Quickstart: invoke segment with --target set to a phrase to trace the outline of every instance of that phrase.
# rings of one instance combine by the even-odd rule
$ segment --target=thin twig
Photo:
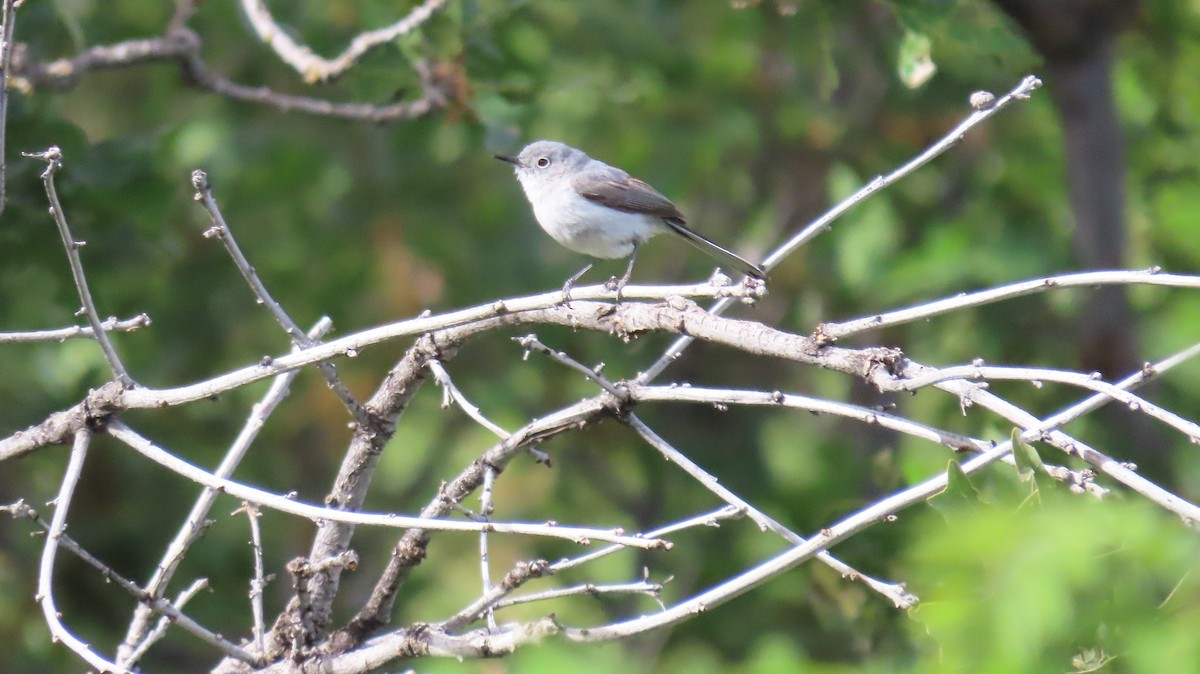
[[[489,521],[494,509],[492,501],[494,485],[497,473],[495,469],[489,466],[485,466],[483,484],[480,490],[480,512],[485,521]],[[489,559],[489,545],[488,532],[485,530],[480,532],[479,544],[482,592],[486,595],[492,588]],[[494,629],[496,625],[494,613],[490,608],[486,612],[487,627]]]
[[[295,353],[264,359],[252,365],[194,384],[168,389],[141,388],[129,391],[122,395],[123,402],[131,407],[149,407],[172,406],[205,399],[281,373],[333,358],[355,356],[367,347],[402,337],[424,334],[467,324],[479,324],[490,319],[507,317],[514,318],[538,310],[553,309],[564,316],[587,317],[597,311],[612,309],[610,305],[583,305],[585,299],[612,299],[615,293],[599,285],[572,289],[572,309],[561,307],[561,291],[499,301],[438,315],[408,319],[350,334],[337,339],[323,342]],[[694,286],[627,286],[621,291],[626,299],[666,299],[670,297],[712,297],[727,294],[730,290],[703,284]],[[590,320],[594,324],[604,319],[594,318]],[[612,320],[603,320],[604,325],[610,325]]]
[[[520,562],[505,576],[505,582],[493,587],[490,592],[482,596],[439,625],[445,632],[456,632],[476,620],[497,602],[534,577],[548,577],[564,570],[576,567],[626,549],[618,545],[611,545],[571,558],[565,558],[553,564],[541,564],[537,562]],[[647,537],[658,537],[700,526],[719,527],[722,521],[744,517],[743,510],[732,506],[725,506],[719,509],[699,515],[647,532]]]
[[[264,576],[262,539],[259,521],[261,514],[257,506],[248,502],[244,502],[237,512],[245,512],[249,521],[254,562],[254,576],[251,581],[249,595],[251,602],[253,626],[252,631],[257,652],[261,654],[265,653],[264,634],[264,616],[262,596],[266,586],[267,581]]]
[[[525,336],[511,338],[528,351],[537,351],[568,367],[580,373],[586,378],[619,400],[627,399],[629,395],[628,391],[600,375],[597,368],[591,368],[581,363],[562,351],[552,349],[544,344],[533,333]]]
[[[531,622],[502,625],[497,631],[483,629],[462,635],[450,635],[425,623],[419,623],[370,640],[359,648],[320,658],[321,671],[331,674],[353,674],[358,672],[373,671],[384,667],[407,654],[419,654],[432,657],[454,658],[460,661],[466,659],[497,658],[512,654],[518,647],[539,642],[561,631],[553,616]],[[255,674],[296,674],[296,665],[289,658],[255,671]]]
[[[268,88],[242,85],[210,71],[197,52],[192,52],[180,59],[184,82],[194,86],[242,102],[268,106],[285,113],[296,112],[315,116],[378,124],[419,118],[446,106],[448,102],[446,91],[447,84],[436,79],[432,71],[421,64],[414,64],[421,79],[421,94],[416,99],[384,105],[364,103],[339,103],[311,97],[284,94]]]
[[[800,545],[805,542],[803,538],[750,504],[720,483],[717,478],[706,471],[681,452],[665,441],[633,414],[628,414],[622,419],[629,425],[645,440],[669,461],[675,464],[703,486],[725,502],[739,509],[764,530],[772,531],[793,545]],[[586,367],[563,352],[551,349],[539,341],[532,335],[515,339],[525,348],[542,353],[584,375],[607,392],[621,400],[629,400],[630,394],[628,390],[613,383],[593,369]],[[880,581],[865,575],[823,551],[818,556],[820,560],[843,576],[862,580],[870,587],[890,599],[899,608],[907,608],[917,603],[917,598],[906,591],[902,585]]]
[[[174,62],[179,65],[182,79],[188,85],[242,102],[269,106],[284,112],[293,112],[360,122],[381,123],[415,119],[447,105],[449,84],[422,62],[413,65],[421,81],[421,95],[413,100],[383,105],[364,103],[339,103],[317,98],[280,93],[266,87],[252,87],[236,83],[209,70],[200,55],[201,38],[183,24],[176,25],[173,17],[172,25],[159,37],[131,40],[88,48],[71,57],[50,62],[15,63],[11,76],[12,85],[26,91],[41,87],[64,90],[75,86],[83,75],[93,71],[126,67],[150,63]]]
[[[71,233],[60,201],[57,194],[54,177],[62,165],[62,152],[56,145],[43,152],[37,153],[24,153],[25,156],[41,159],[48,165],[41,175],[50,205],[51,214],[56,224],[67,254],[77,292],[82,304],[82,312],[86,315],[94,336],[101,349],[115,379],[125,388],[133,388],[137,385],[128,374],[110,341],[97,312],[90,292],[78,250],[85,242],[75,240]]]
[[[194,170],[191,179],[195,191],[194,198],[203,205],[210,218],[212,225],[203,235],[207,238],[215,237],[219,239],[259,303],[266,308],[279,326],[287,333],[293,344],[301,348],[313,347],[317,342],[303,331],[271,295],[253,267],[240,249],[215,199],[206,173],[201,170]],[[373,422],[362,405],[353,395],[341,380],[333,363],[323,361],[316,364],[317,368],[326,379],[329,386],[359,425],[368,428],[373,427]]]
[[[641,549],[670,549],[671,544],[663,540],[631,536],[600,529],[519,523],[487,522],[472,522],[415,517],[392,514],[355,512],[323,507],[298,501],[216,476],[186,462],[152,443],[119,421],[113,420],[107,428],[109,434],[153,461],[198,484],[259,505],[315,521],[329,521],[360,525],[371,525],[395,528],[469,532],[492,531],[498,533],[529,535],[570,540],[585,545],[595,540],[619,543]]]
[[[6,136],[7,116],[9,105],[8,93],[12,53],[14,49],[15,0],[3,0],[2,13],[3,25],[0,29],[0,215],[5,210],[7,193],[6,186]]]
[[[1021,408],[987,391],[980,385],[960,379],[937,383],[935,387],[958,396],[963,405],[980,405],[1023,429],[1040,429],[1035,433],[1027,430],[1021,435],[1025,442],[1044,442],[1061,450],[1069,456],[1077,456],[1111,478],[1142,495],[1152,502],[1177,515],[1186,522],[1200,522],[1200,507],[1168,491],[1151,481],[1139,475],[1126,464],[1116,461],[1079,440],[1057,430],[1044,430],[1038,418]],[[911,363],[905,370],[913,374],[919,374],[925,367]],[[1101,394],[1108,402],[1114,399],[1106,392]]]
[[[19,332],[0,332],[0,344],[9,343],[47,342],[53,341],[60,342],[70,339],[83,337],[90,338],[95,334],[91,326],[71,326],[71,327],[47,330]],[[101,323],[102,330],[113,332],[131,332],[152,324],[148,315],[144,313],[129,319],[119,320],[112,316]]]
[[[688,402],[715,405],[744,405],[778,407],[803,410],[818,414],[831,414],[902,433],[947,447],[957,452],[981,453],[992,448],[994,443],[922,424],[878,409],[777,391],[768,392],[732,389],[716,389],[688,386],[634,386],[630,390],[631,399],[638,403],[653,402]],[[1096,496],[1103,496],[1108,490],[1085,479],[1080,473],[1061,466],[1046,464],[1053,478],[1077,486]],[[1010,456],[1003,459],[1006,463],[1015,464]]]
[[[42,88],[65,90],[76,85],[82,75],[95,71],[122,68],[145,63],[158,63],[184,60],[200,49],[200,38],[189,29],[181,28],[158,37],[128,40],[108,45],[93,46],[70,57],[48,62],[14,62],[12,77],[13,86],[27,91]]]
[[[180,611],[185,603],[197,592],[207,586],[207,579],[197,579],[172,604],[160,598],[152,598],[134,583],[91,554],[70,537],[64,533],[59,537],[59,545],[99,572],[106,581],[113,583],[162,616],[156,629],[160,634],[146,639],[134,652],[139,656],[165,631],[167,624],[174,624],[234,658],[248,662],[254,662],[253,657],[235,645],[195,622]],[[0,511],[8,511],[15,517],[23,517],[29,519],[48,532],[52,528],[51,523],[45,521],[33,508],[21,502],[0,507]],[[118,663],[124,668],[129,668],[132,664],[118,658]]]
[[[960,143],[968,131],[1014,102],[1030,99],[1031,93],[1042,86],[1042,80],[1031,75],[1024,78],[1014,89],[985,108],[977,109],[937,141],[908,162],[890,173],[876,178],[806,227],[778,248],[763,261],[762,266],[769,271],[775,269],[781,262],[818,235],[829,229],[831,223],[853,207],[873,194],[894,184]]]
[[[574,641],[607,641],[678,623],[701,611],[706,611],[755,587],[811,558],[814,554],[848,538],[871,525],[890,520],[894,514],[912,505],[925,501],[947,488],[947,475],[943,472],[907,489],[880,500],[827,528],[806,542],[764,562],[729,580],[658,613],[600,627],[563,629],[564,637]],[[1020,434],[1023,441],[1035,441],[1053,429],[1111,400],[1106,394],[1097,394],[1027,428]],[[1195,356],[1200,350],[1193,347],[1123,379],[1115,385],[1122,388],[1137,386],[1153,373],[1163,372]],[[971,474],[980,470],[1011,452],[1011,439],[999,443],[993,448],[960,464],[964,473]]]
[[[997,100],[987,108],[975,110],[938,141],[905,164],[885,176],[878,176],[808,225],[790,239],[778,247],[761,264],[768,272],[774,269],[794,252],[821,233],[830,229],[831,223],[853,207],[875,193],[889,186],[920,168],[959,143],[968,131],[1013,102],[1028,99],[1033,91],[1039,88],[1042,83],[1037,77],[1030,75],[1023,79],[1011,92]],[[695,339],[689,334],[676,339],[666,350],[663,355],[637,378],[637,382],[643,384],[648,383],[658,376],[662,371],[681,356],[683,352]],[[708,309],[712,314],[721,315],[734,304],[729,299],[720,299]]]
[[[487,419],[478,408],[468,400],[453,382],[443,364],[435,359],[428,363],[429,370],[433,373],[435,381],[443,390],[443,408],[455,403],[473,420],[502,439],[507,438],[510,434],[503,428]]]
[[[196,542],[208,526],[207,516],[220,493],[217,489],[205,488],[197,498],[183,524],[164,552],[163,556],[146,586],[146,593],[155,598],[163,596],[169,583],[191,545]],[[278,376],[259,402],[252,407],[251,412],[238,435],[213,473],[217,478],[229,478],[240,464],[267,420],[287,394],[298,371],[293,371]],[[150,616],[144,605],[138,605],[118,653],[119,659],[128,667],[138,661],[129,654],[136,644],[143,641]],[[332,325],[328,318],[321,318],[308,333],[314,338],[324,335]]]
[[[1182,433],[1195,444],[1200,443],[1200,426],[1137,395],[1103,381],[1098,373],[1087,375],[1081,373],[1043,368],[1000,366],[990,366],[975,362],[975,364],[940,368],[931,368],[919,375],[908,379],[897,380],[895,387],[882,387],[886,390],[911,391],[956,379],[975,381],[1026,381],[1039,388],[1046,382],[1065,384],[1102,393],[1123,404],[1132,411],[1140,412]]]
[[[1086,272],[1045,277],[970,293],[966,293],[880,314],[839,322],[821,324],[817,329],[817,333],[830,340],[888,327],[896,326],[966,308],[993,304],[999,301],[1062,288],[1081,287],[1097,287],[1107,285],[1152,285],[1156,286],[1200,288],[1200,276],[1162,273],[1161,268],[1153,267],[1146,270],[1123,270]]]
[[[435,381],[443,388],[443,408],[457,402],[467,415],[503,439],[510,435],[500,427],[484,417],[477,407],[470,403],[454,384],[445,368],[440,362],[434,360],[429,362],[429,368],[434,375]],[[450,504],[457,510],[467,512],[470,518],[477,521],[489,521],[494,509],[492,499],[497,472],[492,466],[484,466],[483,485],[480,492],[480,510],[478,514],[469,512],[458,503]],[[488,532],[485,530],[480,532],[479,543],[481,583],[484,596],[490,593],[492,588]],[[490,628],[495,628],[494,612],[489,607],[486,612],[486,618]]]
[[[658,537],[684,530],[701,526],[712,527],[719,527],[721,522],[727,520],[744,518],[747,514],[745,510],[739,507],[731,505],[726,505],[718,509],[688,518],[659,528],[645,534],[649,537]],[[623,550],[621,546],[611,545],[603,548],[585,553],[575,557],[562,559],[550,565],[551,572],[556,573],[582,565]]]
[[[196,11],[196,0],[174,0],[175,7],[167,24],[167,34],[178,29],[184,28]]]
[[[296,70],[309,83],[324,82],[337,78],[356,63],[366,52],[380,45],[390,43],[416,29],[447,4],[449,0],[428,0],[413,9],[402,19],[387,27],[364,32],[355,37],[343,53],[332,59],[322,58],[307,46],[296,43],[288,33],[277,24],[262,0],[241,0],[241,6],[244,14],[261,41],[275,51],[284,62]]]
[[[122,666],[129,667],[140,660],[151,647],[165,636],[167,630],[174,622],[169,616],[163,615],[140,643],[131,651],[128,660],[117,659]],[[181,611],[191,599],[202,590],[208,588],[208,580],[204,578],[198,578],[178,594],[173,602],[173,606]]]
[[[642,594],[658,599],[662,589],[662,584],[642,581],[633,583],[615,584],[598,584],[586,583],[568,587],[558,588],[528,594],[510,597],[497,602],[494,608],[500,609],[519,604],[524,604],[581,595],[598,596],[605,594]]]
[[[685,402],[715,405],[740,405],[771,406],[808,411],[817,414],[830,414],[856,420],[869,425],[875,425],[950,448],[956,451],[980,452],[992,448],[990,442],[933,427],[875,408],[777,391],[758,391],[735,389],[721,389],[687,386],[649,386],[633,385],[630,389],[631,398],[637,402]]]
[[[1140,370],[1113,384],[1116,388],[1126,390],[1136,389],[1143,384],[1200,355],[1200,342],[1169,356],[1154,363],[1147,363]],[[1061,411],[1047,420],[1051,424],[1044,427],[1048,430],[1060,427],[1111,402],[1113,398],[1106,393],[1097,393]]]
[[[46,623],[54,640],[63,644],[91,665],[101,671],[128,674],[128,670],[106,659],[64,627],[54,601],[53,578],[57,549],[65,531],[67,515],[74,490],[79,481],[91,438],[91,431],[82,428],[75,436],[75,440],[68,465],[63,477],[55,504],[55,510],[43,549],[39,571],[37,600],[41,605]]]
[[[795,546],[806,545],[806,539],[792,531],[781,523],[765,514],[725,487],[714,477],[677,449],[672,446],[634,415],[628,415],[627,422],[642,438],[668,460],[676,465],[707,489],[727,503],[742,510],[753,521],[765,530],[769,530]],[[919,601],[916,596],[908,592],[902,584],[884,582],[862,573],[824,550],[816,553],[819,560],[839,573],[842,577],[862,581],[872,589],[890,599],[897,608],[909,608]]]

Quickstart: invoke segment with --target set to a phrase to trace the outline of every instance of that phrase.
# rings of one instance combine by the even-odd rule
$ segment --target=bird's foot
[[[623,299],[622,292],[628,281],[628,276],[620,278],[613,276],[606,282],[604,287],[607,290],[616,292],[616,303],[620,303]]]

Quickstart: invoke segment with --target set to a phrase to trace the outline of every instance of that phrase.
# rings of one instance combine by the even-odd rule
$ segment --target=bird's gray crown
[[[518,168],[533,173],[543,173],[551,175],[558,175],[575,172],[587,165],[592,160],[589,156],[577,149],[556,141],[540,140],[526,145],[517,156]]]

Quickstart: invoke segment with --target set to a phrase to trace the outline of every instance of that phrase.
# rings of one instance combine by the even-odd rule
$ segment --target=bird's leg
[[[571,277],[563,284],[562,291],[563,298],[561,303],[569,305],[570,299],[570,291],[576,282],[586,273],[591,270],[595,263],[589,263],[589,264]]]
[[[617,295],[616,300],[619,304],[622,298],[621,294],[624,287],[630,279],[632,271],[636,258],[639,247],[635,245],[629,259],[626,270],[623,276],[619,280],[615,277],[611,278],[605,287],[610,290],[616,290]]]

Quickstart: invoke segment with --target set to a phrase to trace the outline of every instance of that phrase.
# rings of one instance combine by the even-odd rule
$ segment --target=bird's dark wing
[[[591,201],[624,212],[645,214],[671,220],[684,221],[682,214],[672,202],[648,184],[640,180],[631,177],[597,179],[593,176],[584,175],[572,180],[572,185],[580,195]]]
[[[585,175],[572,179],[572,185],[579,194],[591,201],[624,212],[645,214],[662,218],[669,229],[713,257],[754,278],[765,279],[766,273],[761,266],[749,262],[688,227],[680,211],[665,197],[645,182],[626,176],[607,176],[603,178]]]

